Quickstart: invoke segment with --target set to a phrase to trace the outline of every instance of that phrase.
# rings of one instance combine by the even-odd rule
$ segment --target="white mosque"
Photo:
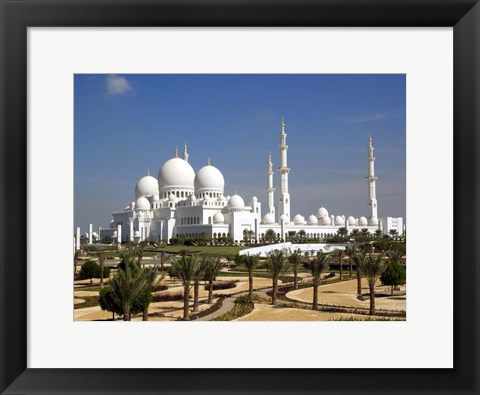
[[[278,240],[286,239],[290,232],[301,232],[308,238],[320,241],[327,237],[336,234],[338,229],[344,227],[350,233],[355,229],[367,229],[369,233],[375,233],[379,228],[385,235],[394,228],[400,236],[403,232],[403,218],[394,218],[390,217],[378,218],[377,209],[374,147],[370,135],[368,145],[368,175],[365,179],[368,187],[368,215],[357,218],[343,215],[331,215],[325,207],[320,207],[315,215],[310,215],[307,219],[300,214],[291,217],[291,201],[288,180],[290,170],[287,160],[288,147],[284,121],[282,118],[280,137],[279,154],[280,164],[278,168],[279,181],[278,206],[276,211],[275,202],[274,174],[271,154],[268,155],[267,172],[267,184],[268,206],[263,217],[261,204],[255,196],[247,204],[240,195],[224,196],[225,179],[220,170],[210,163],[195,172],[188,160],[189,156],[185,142],[183,158],[179,157],[177,150],[174,158],[169,159],[160,168],[156,179],[148,173],[135,184],[135,200],[124,209],[112,213],[113,218],[108,228],[99,228],[98,233],[92,231],[92,224],[89,230],[89,242],[98,237],[102,241],[117,241],[122,243],[133,241],[171,242],[172,238],[182,237],[191,238],[206,236],[212,238],[229,237],[235,241],[242,241],[246,233],[254,241],[262,241],[267,231],[271,234],[273,229]],[[76,240],[80,240],[80,229],[77,228]]]

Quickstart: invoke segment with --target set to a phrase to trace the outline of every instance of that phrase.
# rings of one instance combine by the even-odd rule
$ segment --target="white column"
[[[368,163],[368,176],[364,178],[366,178],[368,189],[368,206],[370,210],[370,223],[372,219],[377,220],[377,210],[376,187],[376,183],[377,177],[375,176],[374,165],[375,160],[374,153],[374,148],[372,144],[372,138],[370,134],[369,138],[368,153],[367,159]]]
[[[79,250],[81,249],[80,236],[80,227],[77,227],[76,230],[76,249]]]
[[[93,235],[92,237],[93,229],[93,225],[91,224],[89,224],[89,244],[92,244],[93,242]]]
[[[119,224],[117,226],[117,243],[120,245],[122,242],[122,226],[123,225]]]
[[[269,152],[268,159],[267,181],[268,203],[268,213],[273,214],[271,215],[275,216],[274,195],[275,188],[273,186],[273,173],[271,155]]]
[[[134,227],[133,220],[130,220],[130,224],[129,222],[130,228],[130,235],[129,240],[132,241],[134,240]]]
[[[280,188],[281,190],[279,196],[279,212],[278,214],[280,223],[280,217],[284,214],[286,218],[286,222],[289,223],[290,221],[290,197],[288,189],[288,176],[290,168],[288,168],[287,158],[287,154],[288,146],[286,143],[286,139],[287,135],[285,131],[285,123],[283,117],[282,120],[280,137],[281,141],[279,146],[280,160],[280,167],[278,168],[280,179]]]

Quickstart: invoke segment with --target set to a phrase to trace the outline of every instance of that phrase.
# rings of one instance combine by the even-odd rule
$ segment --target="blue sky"
[[[406,188],[406,81],[404,75],[330,75],[326,74],[250,75],[127,75],[75,74],[74,107],[75,225],[87,231],[89,222],[97,226],[108,226],[112,211],[121,210],[134,199],[134,185],[149,169],[155,178],[162,163],[175,155],[175,146],[182,152],[184,139],[188,142],[191,166],[197,171],[211,157],[212,164],[221,170],[225,178],[225,195],[237,192],[248,202],[255,195],[262,203],[262,212],[266,210],[266,164],[268,152],[272,152],[274,168],[278,167],[278,149],[281,118],[285,116],[290,173],[289,177],[292,216],[299,212],[306,217],[323,205],[333,214],[367,215],[367,187],[364,178],[367,174],[366,150],[368,135],[372,133],[375,149],[379,216],[405,216]],[[274,175],[274,186],[278,189],[278,176]]]

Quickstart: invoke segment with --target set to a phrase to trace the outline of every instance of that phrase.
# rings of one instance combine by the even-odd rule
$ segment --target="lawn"
[[[160,249],[155,250],[155,254],[162,250],[170,254],[177,254],[183,250],[187,250],[189,254],[209,255],[216,256],[220,256],[233,255],[237,253],[241,250],[250,247],[240,246],[181,246],[176,245],[172,246],[165,246]],[[151,252],[147,250],[146,252]]]

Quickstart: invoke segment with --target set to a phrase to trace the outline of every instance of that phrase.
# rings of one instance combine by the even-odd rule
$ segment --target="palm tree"
[[[272,229],[268,229],[265,233],[265,241],[268,243],[272,243],[276,238],[276,234],[274,230]]]
[[[183,257],[178,260],[174,262],[173,266],[176,277],[178,277],[182,283],[184,290],[184,309],[183,320],[189,320],[189,302],[190,292],[195,276],[199,269],[201,263],[195,255],[193,256]]]
[[[277,300],[278,280],[279,274],[287,270],[288,266],[288,262],[282,250],[274,250],[269,253],[266,265],[267,270],[270,274],[272,278],[272,304],[276,305]]]
[[[207,257],[204,262],[204,276],[205,280],[209,282],[208,304],[213,304],[213,282],[218,275],[222,267],[222,263],[218,257]]]
[[[101,251],[100,251],[95,255],[97,255],[100,268],[100,289],[102,289],[104,285],[104,263],[106,256],[105,252]]]
[[[294,276],[294,289],[298,289],[298,267],[302,261],[302,257],[303,259],[302,253],[300,249],[298,249],[294,251],[288,256],[288,260],[291,265],[292,265]]]
[[[114,297],[119,306],[121,306],[124,316],[125,321],[131,321],[131,311],[135,301],[142,293],[144,293],[150,284],[150,280],[143,270],[139,270],[135,268],[132,270],[129,262],[125,262],[125,270],[118,270],[117,274],[112,279],[110,282],[110,286],[112,289]]]
[[[252,302],[253,300],[253,272],[259,262],[259,255],[244,255],[243,258],[243,263],[246,267],[248,269],[249,277],[249,301]]]
[[[382,236],[382,230],[378,229],[375,231],[375,234],[376,238],[381,238]]]
[[[337,249],[337,253],[339,264],[340,274],[339,272],[340,277],[340,281],[344,280],[343,279],[343,257],[344,251],[340,249]]]
[[[350,278],[351,280],[353,276],[352,257],[354,253],[354,248],[350,247],[346,247],[345,250],[345,254],[348,258],[349,264],[349,272]]]
[[[307,261],[306,266],[310,271],[312,275],[313,279],[313,298],[312,309],[317,311],[318,307],[318,289],[321,282],[321,276],[329,267],[327,263],[328,254],[323,253],[320,250],[314,258]]]
[[[142,269],[143,272],[146,277],[148,282],[148,286],[146,292],[150,293],[151,294],[153,286],[157,283],[163,280],[164,276],[164,273],[162,272],[159,277],[157,277],[158,273],[158,267],[156,266],[152,266],[154,267],[150,267]],[[148,321],[148,311],[150,302],[144,306],[142,320],[144,321]],[[151,296],[150,296],[149,295],[149,300],[151,300]]]
[[[350,259],[354,261],[356,266],[357,288],[357,298],[363,301],[363,297],[361,281],[362,276],[361,269],[361,263],[365,258],[365,252],[356,249],[352,249],[350,255]]]
[[[392,238],[396,238],[394,237],[398,236],[398,231],[396,229],[392,229],[390,231],[389,229],[389,234]]]
[[[360,232],[360,230],[358,229],[353,229],[351,233],[351,235],[353,238],[357,238],[359,236]]]
[[[194,283],[193,288],[194,286],[194,297],[193,312],[197,312],[199,307],[199,291],[200,281],[205,278],[204,277],[205,268],[206,262],[204,257],[201,262],[196,268],[194,272],[193,283]]]
[[[362,273],[366,278],[369,286],[370,300],[370,315],[375,315],[375,295],[374,290],[375,284],[381,275],[385,267],[383,260],[383,254],[379,254],[377,257],[373,257],[371,253],[369,255],[359,260],[359,265],[360,263]]]
[[[342,227],[337,230],[338,237],[339,236],[342,240],[346,240],[345,239],[348,234],[348,230],[344,227]]]

